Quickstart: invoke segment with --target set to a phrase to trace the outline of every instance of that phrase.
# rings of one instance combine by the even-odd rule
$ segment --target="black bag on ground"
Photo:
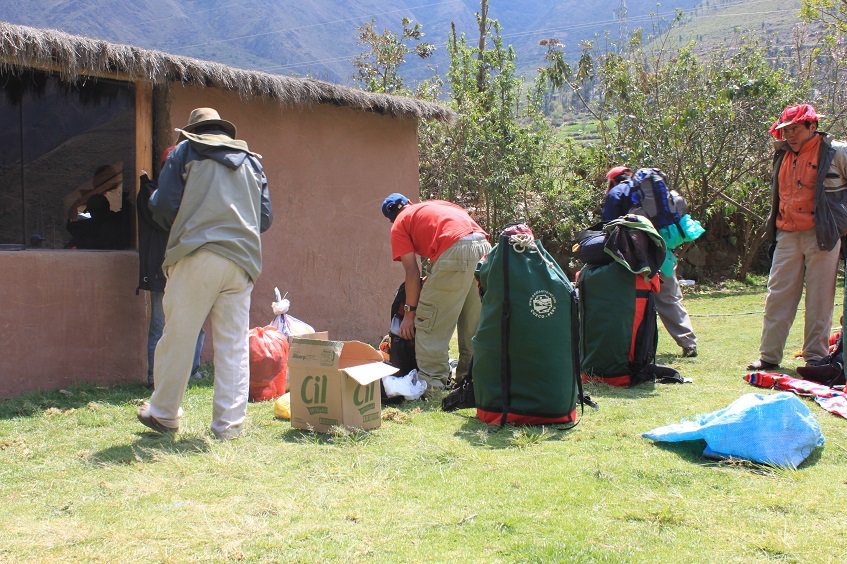
[[[399,327],[403,317],[403,307],[406,301],[405,282],[400,284],[391,307],[390,327],[389,336],[390,341],[389,358],[389,364],[399,369],[398,376],[406,375],[412,370],[417,368],[414,340],[407,340],[399,336]]]
[[[472,362],[467,375],[442,400],[442,410],[446,412],[451,412],[460,409],[476,407],[474,392],[474,387],[472,374],[473,370]]]
[[[402,321],[404,312],[403,308],[406,299],[405,282],[400,284],[392,303],[390,315],[389,346],[389,364],[399,369],[397,376],[404,376],[413,370],[417,369],[414,340],[407,340],[399,336],[399,326]],[[380,385],[382,404],[399,404],[405,399],[401,396],[388,397],[381,382]]]

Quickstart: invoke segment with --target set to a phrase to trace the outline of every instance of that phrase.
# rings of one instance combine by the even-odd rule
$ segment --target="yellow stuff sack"
[[[285,394],[276,399],[274,403],[274,413],[275,417],[281,419],[290,420],[291,416],[290,407],[290,393],[285,393]]]

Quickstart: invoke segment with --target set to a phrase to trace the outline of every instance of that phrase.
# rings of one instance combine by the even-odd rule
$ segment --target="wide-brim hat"
[[[123,162],[116,162],[118,163],[100,166],[95,172],[92,179],[92,193],[98,193],[107,192],[120,186],[123,180]]]
[[[196,108],[191,113],[187,124],[182,128],[176,130],[191,133],[202,127],[213,125],[218,126],[233,138],[236,138],[236,126],[232,123],[221,118],[219,114],[214,108]]]

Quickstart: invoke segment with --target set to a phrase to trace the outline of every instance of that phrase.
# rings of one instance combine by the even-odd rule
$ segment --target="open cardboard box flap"
[[[355,380],[362,385],[366,385],[379,379],[396,373],[398,369],[381,361],[380,362],[370,363],[341,369],[341,371]]]
[[[344,343],[339,362],[339,369],[362,385],[366,385],[383,377],[395,374],[398,369],[383,362],[381,353],[369,345],[358,341],[348,341]]]

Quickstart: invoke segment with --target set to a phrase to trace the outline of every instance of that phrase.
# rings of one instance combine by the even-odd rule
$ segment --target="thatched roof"
[[[57,71],[64,79],[72,81],[83,75],[118,73],[136,80],[148,80],[156,84],[176,82],[188,85],[219,88],[237,92],[244,98],[259,96],[274,98],[284,104],[303,105],[327,103],[402,117],[425,119],[450,120],[453,115],[452,111],[441,105],[408,97],[370,93],[313,79],[298,78],[240,69],[213,62],[168,54],[163,52],[73,35],[58,31],[15,25],[0,21],[0,69],[8,71],[23,67],[43,68]]]

